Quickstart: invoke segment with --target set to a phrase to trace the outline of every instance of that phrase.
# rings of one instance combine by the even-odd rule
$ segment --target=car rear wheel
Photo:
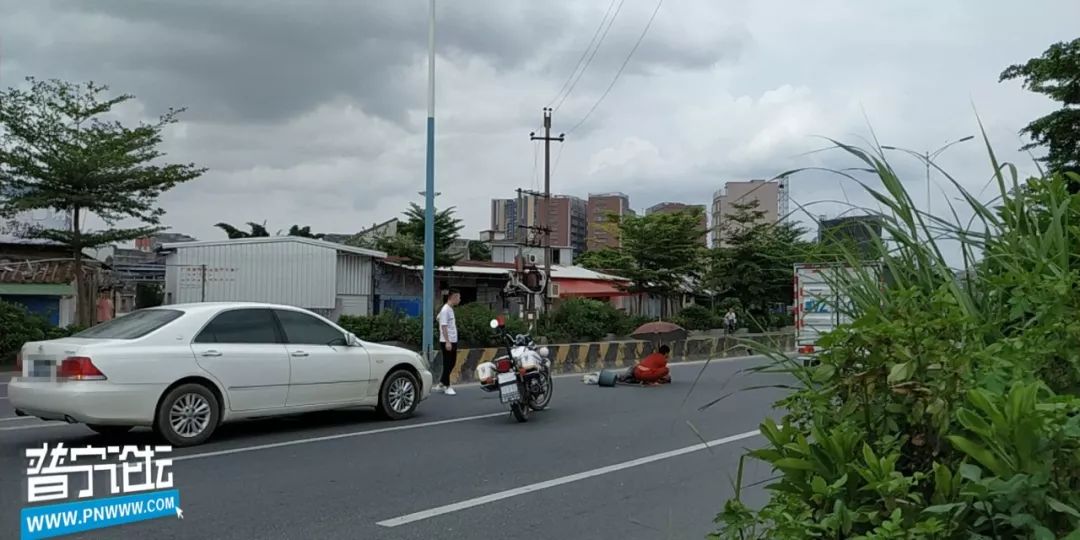
[[[177,387],[170,391],[161,402],[156,415],[155,429],[160,435],[174,446],[181,447],[201,444],[211,436],[217,425],[220,417],[220,407],[216,398],[210,390],[201,384],[189,383]]]
[[[102,435],[121,435],[130,431],[134,426],[116,425],[109,425],[87,424],[87,427],[96,432]]]
[[[410,417],[415,410],[420,400],[420,387],[415,375],[405,370],[399,370],[391,373],[383,382],[379,398],[379,410],[382,415],[392,420],[398,420]]]

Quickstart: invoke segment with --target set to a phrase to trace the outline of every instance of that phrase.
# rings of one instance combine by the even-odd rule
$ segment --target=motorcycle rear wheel
[[[519,402],[511,404],[511,411],[518,422],[523,423],[528,421],[530,407],[523,402]]]
[[[549,371],[543,373],[543,383],[545,392],[538,397],[534,395],[529,401],[529,405],[534,411],[538,411],[542,410],[548,406],[551,400],[553,389],[553,380]]]

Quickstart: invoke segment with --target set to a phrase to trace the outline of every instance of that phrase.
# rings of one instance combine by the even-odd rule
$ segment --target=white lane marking
[[[300,439],[247,447],[234,448],[230,449],[173,457],[173,462],[262,450],[348,438],[436,426],[457,423],[501,416],[506,416],[509,412],[501,412],[422,423],[403,425],[385,428],[338,434],[304,439]]]
[[[759,435],[759,430],[754,430],[662,453],[656,454],[595,469],[519,487],[418,512],[378,522],[379,526],[391,528],[474,507],[537,491],[586,479],[696,452],[712,447],[726,444]]]

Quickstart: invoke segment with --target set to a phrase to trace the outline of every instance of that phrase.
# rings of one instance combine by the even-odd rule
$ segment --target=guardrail
[[[587,373],[609,368],[620,368],[629,367],[654,351],[657,346],[654,342],[627,340],[548,345],[554,373]],[[786,351],[794,350],[794,333],[765,333],[760,334],[737,334],[731,337],[693,336],[686,339],[666,343],[672,350],[670,359],[672,363],[747,355],[755,344]],[[467,383],[475,381],[475,370],[480,363],[493,361],[496,357],[505,353],[505,348],[473,348],[459,350],[458,363],[451,375],[451,383]],[[436,378],[441,371],[441,354],[435,360],[434,370]]]

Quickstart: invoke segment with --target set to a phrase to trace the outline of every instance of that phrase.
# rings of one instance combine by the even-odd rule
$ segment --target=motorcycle
[[[531,411],[540,411],[547,407],[551,399],[553,388],[548,347],[537,347],[531,337],[525,333],[511,337],[500,320],[496,319],[491,321],[490,325],[505,343],[507,354],[496,358],[494,362],[487,362],[477,366],[477,378],[480,382],[482,391],[491,392],[499,392],[501,404],[509,404],[513,416],[520,422],[527,422]]]

